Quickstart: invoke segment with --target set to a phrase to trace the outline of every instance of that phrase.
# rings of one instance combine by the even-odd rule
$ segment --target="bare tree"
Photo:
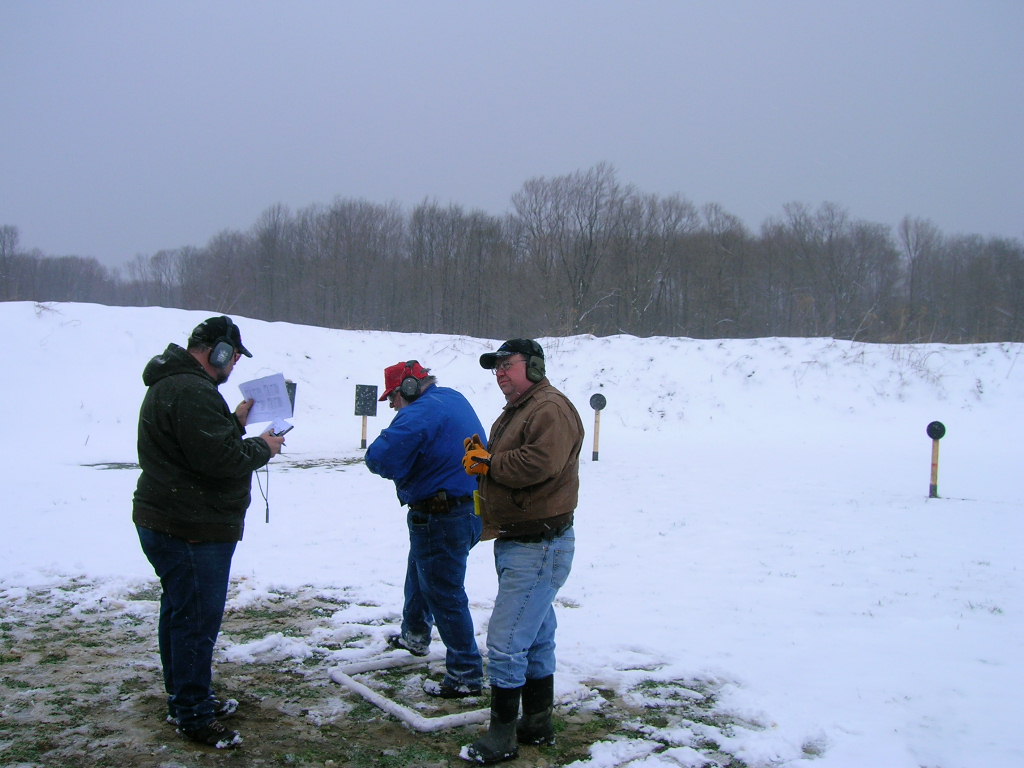
[[[0,229],[0,300],[11,300],[17,298],[18,289],[15,280],[15,262],[18,255],[19,231],[17,227],[10,225],[2,225]]]
[[[346,198],[292,212],[280,204],[265,210],[248,232],[223,231],[203,247],[185,246],[134,259],[121,274],[104,269],[95,259],[20,251],[17,227],[0,226],[0,299],[89,301],[198,308],[333,327],[469,334],[496,338],[583,333],[667,334],[707,337],[821,334],[878,341],[1017,341],[1024,335],[1024,246],[1019,240],[943,234],[929,221],[905,217],[896,229],[855,219],[833,202],[813,208],[792,202],[752,236],[738,219],[715,204],[697,208],[680,196],[643,195],[618,181],[613,167],[603,163],[565,176],[529,179],[512,198],[513,210],[502,218],[426,200],[407,215],[400,207]]]
[[[528,181],[513,197],[515,213],[522,223],[524,258],[535,268],[538,287],[544,287],[548,306],[557,327],[562,333],[578,333],[588,330],[583,317],[609,296],[595,290],[594,280],[604,260],[608,258],[618,229],[622,224],[625,203],[633,189],[619,186],[613,167],[602,163],[584,172],[579,172],[549,180],[539,178]]]
[[[912,332],[916,337],[921,331],[920,324],[928,317],[927,300],[922,287],[922,272],[928,269],[928,265],[938,259],[943,246],[942,235],[934,224],[926,219],[903,217],[898,226],[898,237],[905,263],[906,279],[906,296],[901,326],[913,328]]]

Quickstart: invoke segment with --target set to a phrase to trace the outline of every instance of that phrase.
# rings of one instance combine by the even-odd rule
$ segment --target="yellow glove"
[[[466,473],[472,475],[485,475],[489,473],[491,455],[483,446],[481,438],[478,434],[474,434],[471,438],[465,438],[464,443],[466,453],[463,459],[463,463]]]

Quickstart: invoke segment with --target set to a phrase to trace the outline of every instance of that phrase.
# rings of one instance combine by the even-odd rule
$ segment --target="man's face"
[[[516,354],[501,360],[493,370],[499,387],[505,396],[507,401],[511,401],[530,388],[533,384],[526,376],[526,358],[521,354]]]
[[[392,409],[398,411],[407,405],[407,403],[404,398],[398,390],[394,390],[388,397],[389,404]]]

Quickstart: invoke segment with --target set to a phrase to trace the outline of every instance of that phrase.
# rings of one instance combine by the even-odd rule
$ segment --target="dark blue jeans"
[[[160,580],[162,588],[158,633],[159,650],[170,711],[178,717],[181,728],[188,730],[202,727],[213,719],[216,705],[212,688],[212,661],[214,645],[219,632],[226,602],[230,568],[236,542],[191,542],[136,525],[143,550]]]
[[[482,686],[482,660],[476,641],[464,583],[469,550],[479,541],[482,530],[482,522],[470,501],[441,514],[429,514],[410,510],[408,514],[410,545],[406,577],[402,629],[402,637],[408,644],[425,650],[429,644],[432,626],[436,624],[440,637],[447,648],[445,684],[478,688]]]

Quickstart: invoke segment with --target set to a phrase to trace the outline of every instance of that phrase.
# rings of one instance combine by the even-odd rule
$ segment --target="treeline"
[[[603,164],[562,177],[529,179],[512,198],[511,212],[502,216],[426,201],[407,212],[400,207],[347,198],[293,212],[277,204],[263,213],[248,232],[223,231],[203,247],[187,247],[138,258],[122,270],[108,270],[94,259],[19,252],[16,226],[0,227],[0,299],[76,301],[132,306],[170,306],[337,328],[460,334],[488,337],[633,334],[698,337],[823,336],[882,342],[975,342],[1024,340],[1024,249],[1020,240],[944,234],[928,220],[904,218],[897,228],[854,219],[840,206],[789,204],[755,234],[717,204],[698,207],[680,196],[657,197],[620,183],[613,168]]]

